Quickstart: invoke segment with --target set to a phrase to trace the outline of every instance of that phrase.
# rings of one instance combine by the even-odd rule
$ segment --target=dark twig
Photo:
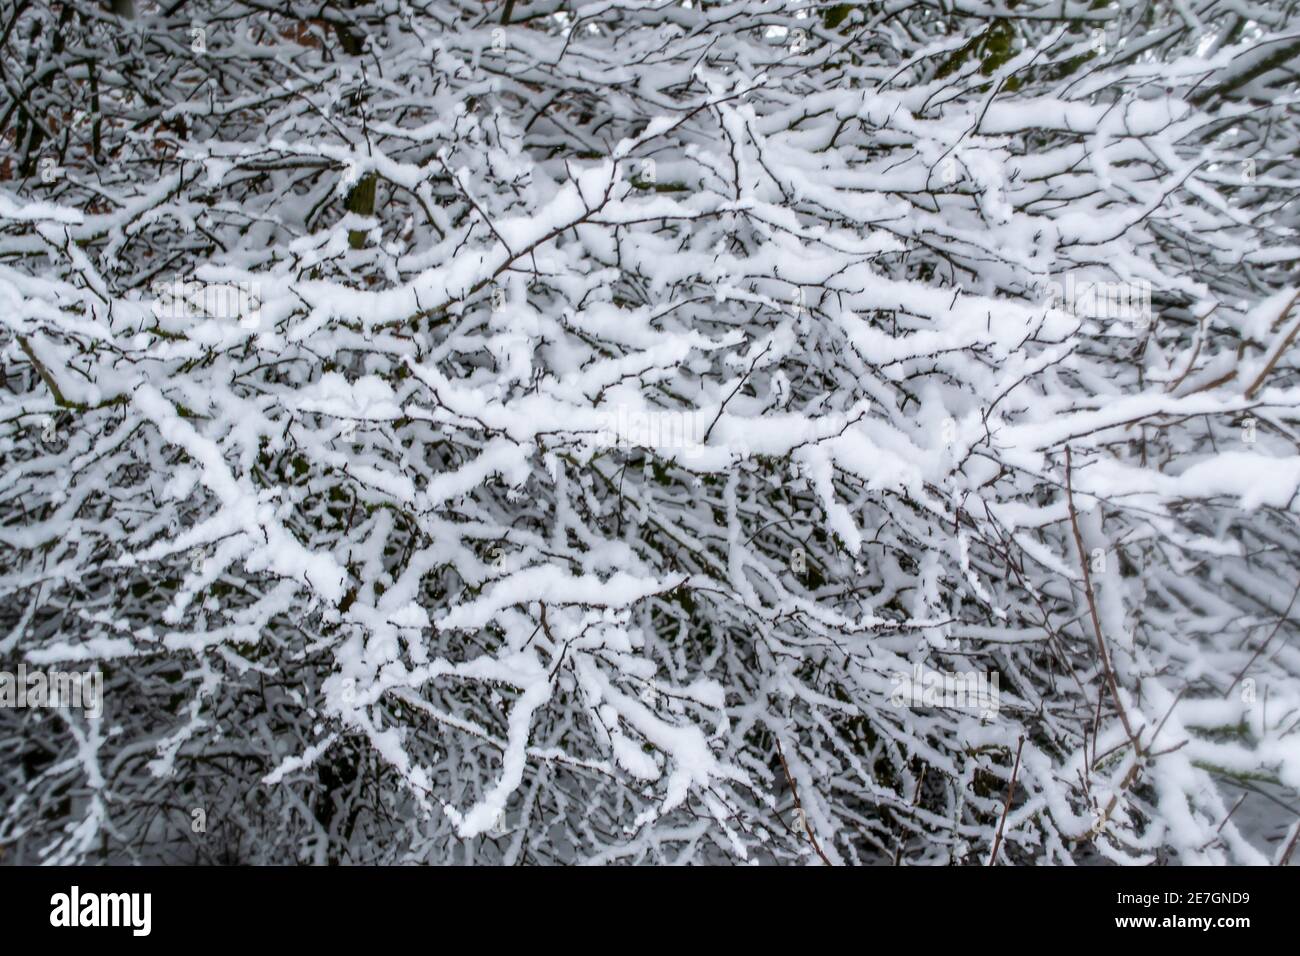
[[[785,775],[791,789],[797,815],[801,818],[808,837],[813,847],[826,866],[834,865],[822,850],[816,839],[800,802],[796,786],[785,759],[779,740],[774,738],[778,755]]]
[[[1072,468],[1070,446],[1065,447],[1067,503],[1071,525],[1081,564],[1084,582],[1084,590],[1094,630],[1100,658],[1108,686],[1124,729],[1137,754],[1141,754],[1140,744],[1132,729],[1127,713],[1122,701],[1101,628],[1089,571],[1089,565],[1077,518],[1072,489]]]
[[[1015,760],[1005,799],[1004,806],[987,866],[994,866],[1002,839],[1005,824],[1013,798],[1024,740],[1024,735],[1019,737]]]

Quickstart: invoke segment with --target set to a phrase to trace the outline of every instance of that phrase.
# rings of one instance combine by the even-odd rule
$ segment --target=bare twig
[[[1024,736],[1020,735],[1018,743],[1015,760],[1007,791],[1002,814],[999,823],[988,864],[988,866],[994,866],[1002,839],[1005,824],[1013,798],[1024,740]]]
[[[796,811],[802,820],[806,833],[813,847],[826,866],[833,866],[832,862],[822,850],[814,835],[798,796],[797,788],[787,765],[779,740],[774,737],[777,751],[784,773],[791,789]]]
[[[1072,467],[1070,446],[1065,447],[1067,503],[1071,525],[1081,564],[1086,598],[1094,630],[1100,658],[1109,689],[1125,731],[1137,754],[1141,753],[1140,743],[1134,733],[1122,701],[1101,628],[1090,576],[1088,559],[1078,523],[1072,488]]]
[[[1246,390],[1244,396],[1251,400],[1262,386],[1265,380],[1294,340],[1300,329],[1300,320],[1293,322],[1290,330],[1276,346],[1260,373]],[[1299,291],[1290,301],[1279,317],[1278,324],[1284,321],[1300,297]]]
[[[720,418],[726,406],[744,384],[756,366],[758,361],[771,349],[771,341],[751,363],[750,367],[721,405],[717,414],[706,431],[702,439],[702,444],[707,444],[710,434]]]
[[[1278,861],[1278,866],[1285,866],[1289,865],[1291,857],[1297,844],[1297,840],[1300,839],[1300,819],[1291,828],[1291,837],[1285,850]]]

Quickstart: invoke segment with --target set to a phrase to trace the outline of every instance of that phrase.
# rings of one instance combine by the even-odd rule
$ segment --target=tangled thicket
[[[1300,787],[1300,453],[1298,16],[1294,0],[894,0],[841,4],[690,0],[3,1],[0,30],[0,667],[100,668],[106,685],[102,719],[67,710],[0,710],[0,847],[8,859],[380,862],[938,862],[1269,862],[1231,820],[1230,780]],[[999,710],[893,706],[890,690],[916,668],[997,675]],[[1151,290],[1148,323],[1071,307],[1047,291],[1068,279]]]

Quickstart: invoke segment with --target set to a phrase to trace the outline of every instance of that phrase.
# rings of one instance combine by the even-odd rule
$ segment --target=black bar
[[[935,933],[974,944],[1024,932],[1024,940],[1162,938],[1181,942],[1195,936],[1230,943],[1256,931],[1273,936],[1294,932],[1295,877],[1279,869],[1217,868],[954,868],[878,868],[856,872],[809,872],[809,868],[556,869],[542,874],[531,868],[13,868],[0,868],[0,911],[8,940],[67,941],[70,933],[133,944],[146,941],[209,945],[274,942],[373,945],[426,936],[437,949],[476,931],[505,942],[523,933],[573,932],[602,949],[629,936],[711,938],[735,942],[752,935],[760,944],[770,932],[812,933],[815,938],[935,940]],[[119,926],[51,926],[60,893],[70,901],[73,885],[83,908],[88,894],[149,894],[149,935],[135,935],[128,915],[142,916],[142,909],[126,910]]]

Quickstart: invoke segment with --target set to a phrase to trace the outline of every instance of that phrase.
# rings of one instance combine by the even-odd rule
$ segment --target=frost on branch
[[[0,664],[102,670],[105,711],[0,709],[0,846],[28,861],[470,862],[1274,862],[1287,848],[1249,839],[1231,816],[1239,784],[1300,788],[1300,607],[1297,163],[1296,16],[1280,6],[1223,2],[810,4],[441,2],[102,4],[23,5],[4,26],[0,102]],[[933,674],[978,676],[993,706],[947,706],[920,687]]]

